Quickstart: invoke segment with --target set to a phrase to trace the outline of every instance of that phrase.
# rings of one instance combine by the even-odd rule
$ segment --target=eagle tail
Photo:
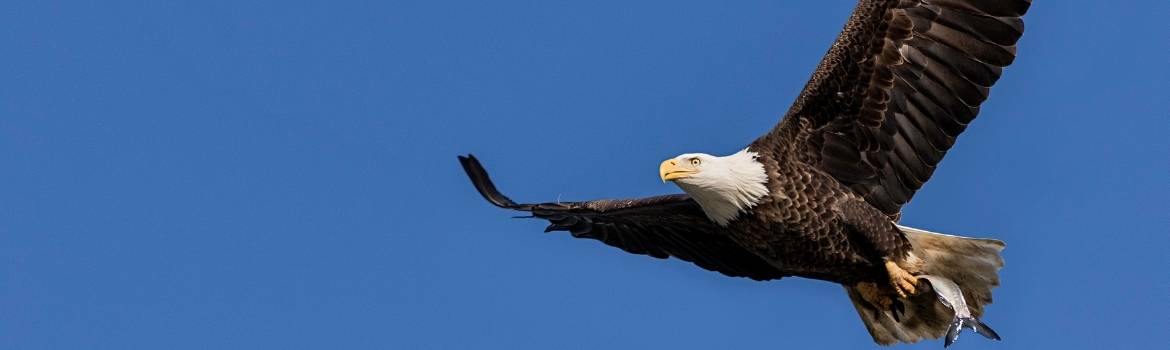
[[[951,280],[958,285],[974,318],[982,316],[985,305],[992,303],[991,290],[999,284],[998,270],[1004,265],[1000,253],[1006,245],[1000,240],[972,238],[942,234],[903,226],[898,226],[913,245],[913,258],[921,260],[912,273],[940,276]],[[899,342],[912,343],[925,339],[935,339],[946,336],[952,325],[954,311],[940,303],[934,293],[921,293],[901,300],[900,315],[878,310],[863,299],[860,292],[854,286],[846,286],[846,290],[865,325],[876,343],[888,345]]]

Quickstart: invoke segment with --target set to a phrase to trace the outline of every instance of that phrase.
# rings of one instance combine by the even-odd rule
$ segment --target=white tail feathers
[[[946,277],[956,283],[964,295],[971,312],[976,318],[982,316],[984,306],[992,302],[991,290],[999,284],[998,271],[1004,264],[1000,253],[1006,245],[1000,240],[971,238],[942,234],[898,225],[913,246],[911,259],[922,260],[909,272]],[[847,291],[866,327],[875,341],[880,344],[887,345],[899,342],[913,343],[923,339],[935,339],[945,336],[953,318],[953,311],[940,303],[933,293],[922,293],[900,301],[905,309],[898,321],[888,312],[882,312],[867,303],[853,286],[846,286]]]

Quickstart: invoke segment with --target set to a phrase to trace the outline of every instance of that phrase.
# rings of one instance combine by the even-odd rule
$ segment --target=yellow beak
[[[684,178],[688,177],[697,172],[697,170],[685,168],[679,165],[677,160],[673,159],[669,159],[662,162],[660,166],[660,176],[663,182]]]

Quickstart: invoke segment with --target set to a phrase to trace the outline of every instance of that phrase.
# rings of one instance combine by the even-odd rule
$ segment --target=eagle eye
[[[696,158],[692,158],[690,161],[692,166],[699,166],[701,163],[700,159]]]

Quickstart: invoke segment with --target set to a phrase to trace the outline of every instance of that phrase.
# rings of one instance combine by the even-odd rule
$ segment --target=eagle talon
[[[917,278],[902,268],[892,261],[887,261],[885,263],[889,276],[891,285],[896,293],[902,298],[906,298],[913,295],[917,294]]]
[[[895,321],[900,323],[902,317],[905,313],[905,305],[899,300],[893,300],[893,305],[891,308],[891,313]]]

